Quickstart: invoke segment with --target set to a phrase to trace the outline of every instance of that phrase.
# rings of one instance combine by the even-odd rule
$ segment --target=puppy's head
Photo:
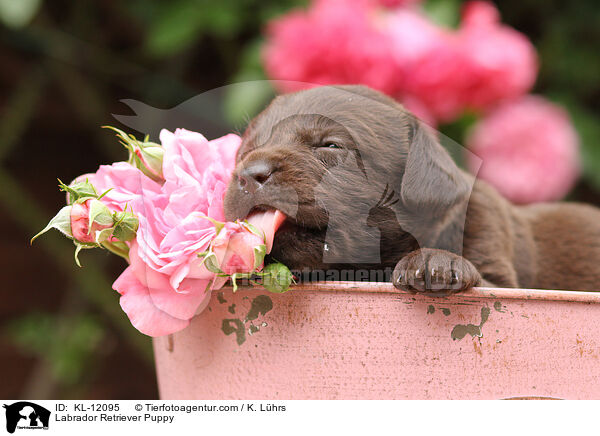
[[[378,92],[358,85],[318,88],[277,97],[246,129],[237,158],[237,164],[225,198],[225,213],[228,220],[242,219],[257,211],[279,210],[288,218],[275,236],[272,256],[294,269],[327,267],[333,265],[376,265],[393,266],[403,255],[436,238],[447,223],[449,211],[465,200],[468,193],[468,185],[448,154],[436,141],[433,135],[399,104]]]

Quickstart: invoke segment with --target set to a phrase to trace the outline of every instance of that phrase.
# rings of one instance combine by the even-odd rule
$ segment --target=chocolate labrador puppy
[[[583,290],[598,289],[600,281],[600,210],[583,204],[541,204],[523,207],[512,205],[490,186],[459,169],[431,131],[395,101],[371,89],[360,86],[327,86],[278,97],[247,126],[237,158],[237,165],[225,199],[226,218],[230,220],[244,218],[255,211],[278,210],[287,216],[285,222],[275,235],[272,256],[294,270],[393,269],[393,283],[398,289],[439,296],[477,286],[486,286]]]

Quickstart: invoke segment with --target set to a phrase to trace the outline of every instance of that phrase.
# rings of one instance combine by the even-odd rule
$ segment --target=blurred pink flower
[[[435,126],[437,119],[451,118],[462,109],[462,99],[453,95],[461,96],[462,89],[456,90],[457,77],[461,77],[457,69],[459,65],[451,33],[435,25],[419,11],[401,8],[385,16],[385,31],[389,38],[388,42],[392,48],[394,62],[397,67],[398,92],[394,96],[404,104],[420,118]]]
[[[370,0],[375,4],[383,7],[390,8],[407,7],[414,6],[422,2],[422,0]]]
[[[471,75],[467,68],[464,55],[452,34],[447,33],[430,46],[428,51],[417,59],[407,68],[404,86],[402,91],[397,97],[401,102],[405,100],[419,102],[429,116],[438,121],[445,122],[454,120],[465,110]]]
[[[293,12],[272,22],[268,29],[264,58],[266,72],[272,79],[298,81],[280,84],[283,91],[292,91],[322,84],[363,84],[393,96],[429,123],[454,121],[466,110],[485,110],[502,101],[518,97],[528,92],[534,83],[537,72],[537,61],[535,49],[526,37],[515,30],[501,24],[498,11],[492,3],[481,1],[468,2],[464,8],[461,26],[458,30],[446,29],[438,26],[419,9],[405,6],[410,2],[391,2],[384,5],[397,8],[385,9],[378,0],[356,0],[348,2],[337,0],[316,0],[306,12]]]
[[[504,103],[477,124],[470,133],[466,142],[471,151],[483,160],[478,176],[491,184],[506,197],[516,203],[528,203],[557,200],[565,196],[573,186],[579,175],[578,137],[566,112],[556,105],[538,96],[526,96],[520,100]],[[467,162],[470,168],[474,170],[478,163],[467,156]]]
[[[293,91],[317,85],[340,84],[363,84],[391,95],[397,93],[399,84],[398,71],[387,35],[382,30],[378,15],[369,1],[316,0],[307,11],[294,11],[270,23],[267,29],[267,43],[264,49],[264,64],[268,75],[274,80],[296,81],[305,83],[284,83],[280,85],[283,91]]]
[[[453,121],[466,110],[483,110],[503,100],[515,98],[528,92],[534,83],[537,72],[537,61],[535,49],[525,36],[499,22],[499,13],[493,4],[482,1],[466,3],[460,30],[454,31],[438,28],[416,11],[398,10],[391,21],[389,32],[393,38],[396,56],[403,55],[407,47],[413,47],[412,56],[403,56],[398,62],[405,67],[405,83],[397,98],[402,101],[420,102],[415,106],[427,109],[422,111],[441,122]]]
[[[457,35],[459,48],[464,57],[465,67],[464,73],[469,74],[469,84],[465,97],[465,107],[478,110],[486,109],[503,100],[515,98],[525,94],[530,90],[534,83],[537,75],[537,57],[535,49],[527,37],[513,29],[500,23],[500,16],[494,5],[485,1],[473,1],[466,4],[463,14],[461,27]]]

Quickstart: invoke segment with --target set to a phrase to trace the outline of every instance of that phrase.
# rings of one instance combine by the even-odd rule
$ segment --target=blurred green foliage
[[[256,37],[264,23],[276,16],[288,11],[291,7],[301,5],[307,2],[295,0],[222,0],[217,1],[205,0],[178,0],[166,2],[149,2],[145,0],[138,0],[127,3],[132,15],[144,23],[144,27],[147,31],[145,39],[144,48],[150,55],[157,57],[169,57],[180,53],[188,49],[205,37],[210,37],[219,42],[222,48],[227,41],[234,41],[241,36]]]
[[[41,4],[41,0],[0,0],[0,21],[8,27],[17,28],[21,27],[29,23],[31,19],[35,16]]]
[[[35,355],[50,366],[50,372],[55,381],[68,387],[82,381],[82,379],[88,372],[94,356],[104,336],[104,329],[100,322],[93,317],[83,314],[68,316],[63,315],[59,317],[45,313],[30,313],[14,321],[7,327],[7,331],[18,345],[27,353]]]

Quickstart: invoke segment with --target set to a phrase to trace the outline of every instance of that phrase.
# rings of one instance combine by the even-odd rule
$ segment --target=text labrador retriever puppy
[[[459,169],[431,131],[395,101],[369,88],[358,86],[328,86],[277,97],[246,129],[237,159],[237,165],[225,198],[226,217],[230,220],[245,218],[250,214],[280,211],[287,218],[275,235],[272,256],[295,270],[394,269],[393,282],[398,289],[432,295],[444,295],[479,285],[485,286],[587,290],[600,288],[600,210],[581,204],[544,204],[522,207],[512,205],[488,185]]]

